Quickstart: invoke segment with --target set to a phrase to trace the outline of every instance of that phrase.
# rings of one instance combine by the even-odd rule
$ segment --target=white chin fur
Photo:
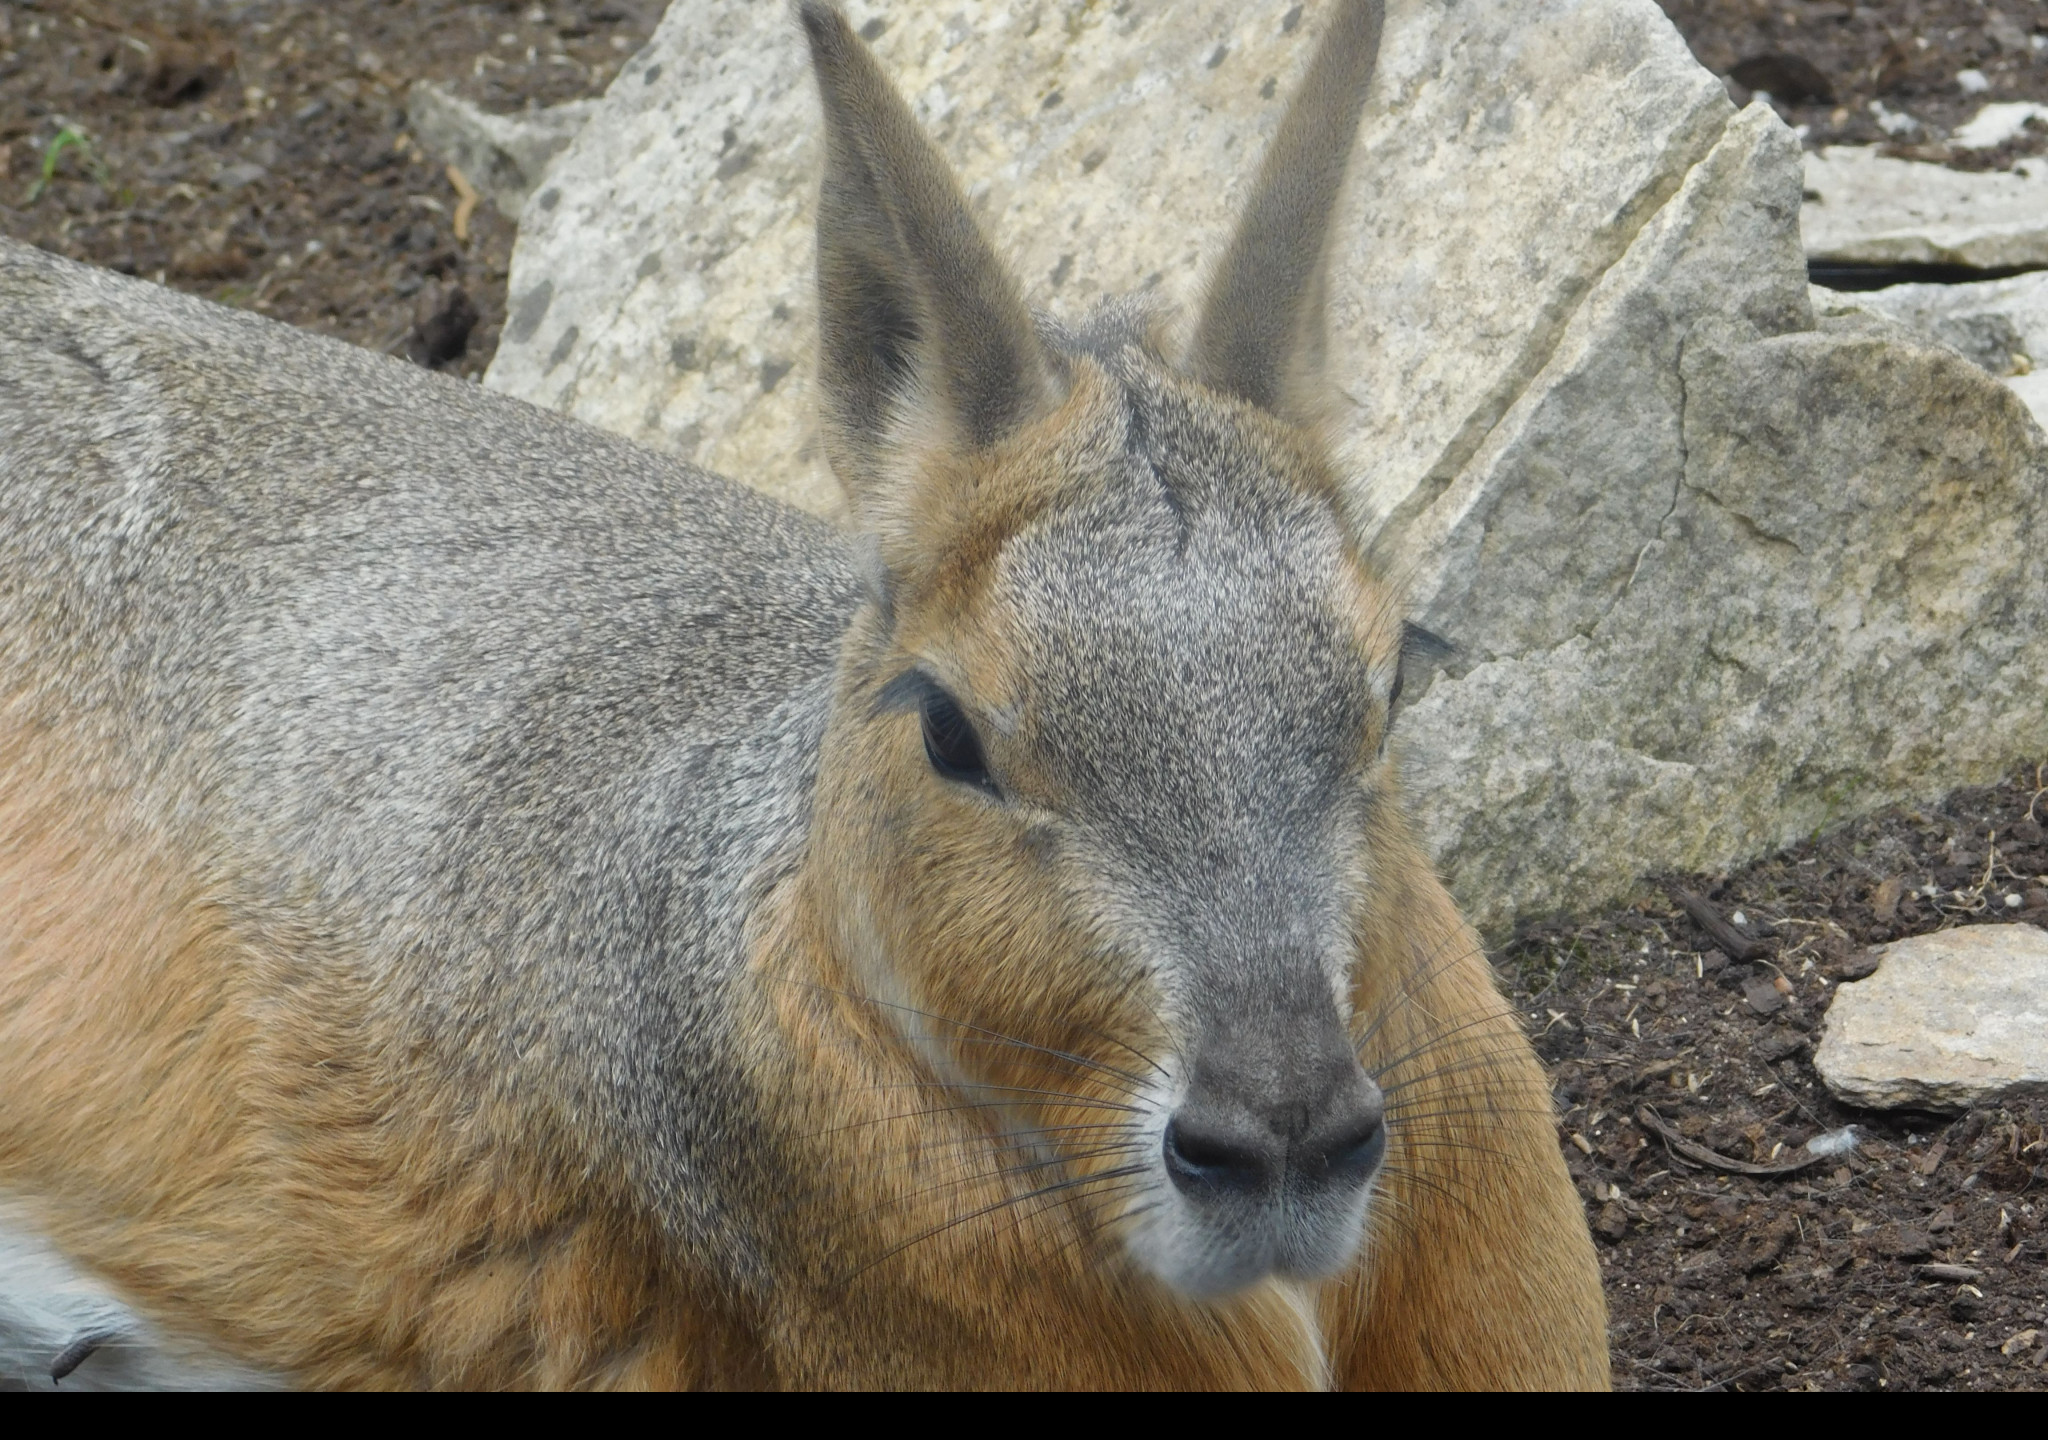
[[[1135,1199],[1125,1245],[1138,1265],[1173,1290],[1196,1299],[1222,1298],[1273,1278],[1299,1282],[1328,1279],[1351,1265],[1361,1243],[1372,1187],[1368,1184],[1350,1201],[1304,1213],[1295,1205],[1264,1207],[1233,1217],[1216,1217],[1203,1213],[1176,1189],[1161,1163],[1153,1182]]]

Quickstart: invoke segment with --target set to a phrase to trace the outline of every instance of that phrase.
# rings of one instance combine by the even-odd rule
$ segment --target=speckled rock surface
[[[1423,621],[1467,647],[1462,662],[1403,715],[1411,793],[1433,851],[1469,912],[1485,926],[1613,896],[1644,873],[1715,868],[1781,846],[1844,817],[1989,777],[2048,740],[2048,468],[2025,406],[1981,369],[1893,323],[1861,313],[1815,321],[1798,246],[1799,158],[1795,141],[1765,109],[1751,107],[1590,296],[1555,355],[1453,486],[1389,545],[1408,560]]]
[[[1462,648],[1446,672],[1417,678],[1399,725],[1412,801],[1431,849],[1470,916],[1495,934],[1521,915],[1605,902],[1650,872],[1729,865],[1858,813],[1990,778],[2018,756],[2048,750],[2048,469],[2026,407],[1985,371],[1868,310],[1816,317],[1804,277],[1800,147],[1767,106],[1736,113],[1651,0],[1564,0],[1536,11],[1510,0],[1395,0],[1334,254],[1331,333],[1352,513],[1425,622]],[[675,8],[526,207],[512,282],[512,318],[488,383],[710,465],[825,514],[838,502],[808,443],[814,105],[794,32],[776,6],[703,0]],[[961,173],[986,227],[1013,256],[1034,302],[1071,315],[1116,289],[1190,299],[1227,231],[1319,20],[1314,4],[965,4],[849,6]]]
[[[1828,1087],[1842,1102],[1875,1109],[1955,1110],[2048,1093],[2048,934],[2031,925],[1974,925],[1902,940],[1880,948],[1879,968],[1867,980],[1841,985],[1832,1001],[1815,1063]]]

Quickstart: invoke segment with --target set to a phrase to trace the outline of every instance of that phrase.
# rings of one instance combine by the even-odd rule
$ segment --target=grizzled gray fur
[[[39,636],[38,670],[63,676],[42,704],[125,740],[165,789],[206,798],[180,818],[192,837],[222,837],[268,892],[350,932],[328,937],[442,1054],[467,1056],[478,1088],[580,1085],[560,1100],[639,1169],[633,1179],[690,1253],[748,1256],[717,1171],[755,1126],[715,1019],[751,892],[799,844],[839,640],[859,595],[847,541],[830,527],[730,482],[515,401],[350,346],[0,241],[0,676],[27,670],[20,647]]]

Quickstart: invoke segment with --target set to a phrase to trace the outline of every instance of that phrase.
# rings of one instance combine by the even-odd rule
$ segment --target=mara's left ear
[[[822,102],[826,153],[818,219],[820,373],[826,452],[858,521],[866,516],[889,470],[889,448],[905,430],[966,449],[985,448],[1035,418],[1054,401],[1053,373],[1017,286],[971,218],[943,158],[838,9],[822,0],[800,0],[796,10],[808,40]]]
[[[1210,282],[1207,302],[1195,332],[1186,367],[1195,379],[1288,418],[1306,420],[1315,413],[1323,351],[1326,254],[1331,217],[1339,194],[1378,51],[1383,19],[1383,0],[1336,0],[1328,29],[1266,155],[1252,198],[1229,248]]]

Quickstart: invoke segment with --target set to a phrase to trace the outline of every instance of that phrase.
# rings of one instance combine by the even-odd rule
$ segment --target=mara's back
[[[828,527],[735,485],[473,387],[0,240],[0,929],[0,1159],[16,1187],[49,1169],[39,1224],[67,1224],[54,1170],[84,1155],[95,1184],[182,1186],[188,1196],[136,1195],[134,1208],[220,1204],[206,1169],[254,1162],[249,1147],[296,1145],[304,1184],[337,1188],[396,1164],[379,1146],[428,1144],[421,1183],[495,1193],[497,1180],[460,1174],[459,1152],[508,1154],[496,1129],[557,1122],[564,1166],[600,1164],[678,1239],[745,1260],[747,1236],[713,1230],[734,1209],[709,1170],[750,1120],[728,1057],[733,1024],[722,1008],[747,900],[800,840],[836,648],[855,599],[844,543]],[[278,1050],[277,1064],[362,1078],[358,1041],[401,1059],[376,1085],[461,1097],[432,1140],[383,1114],[338,1133],[323,1106],[378,1110],[376,1095],[301,1094],[307,1115],[230,1116],[232,1076],[173,1053],[144,1060],[149,1109],[132,1111],[138,1081],[94,1072],[125,1064],[135,1005],[191,1008],[191,1034]],[[245,1253],[137,1256],[148,1273],[209,1272],[288,1290],[321,1279]],[[376,1269],[340,1255],[339,1283],[375,1283]],[[333,1234],[337,1253],[393,1240]],[[164,1136],[212,1108],[205,1135]]]

